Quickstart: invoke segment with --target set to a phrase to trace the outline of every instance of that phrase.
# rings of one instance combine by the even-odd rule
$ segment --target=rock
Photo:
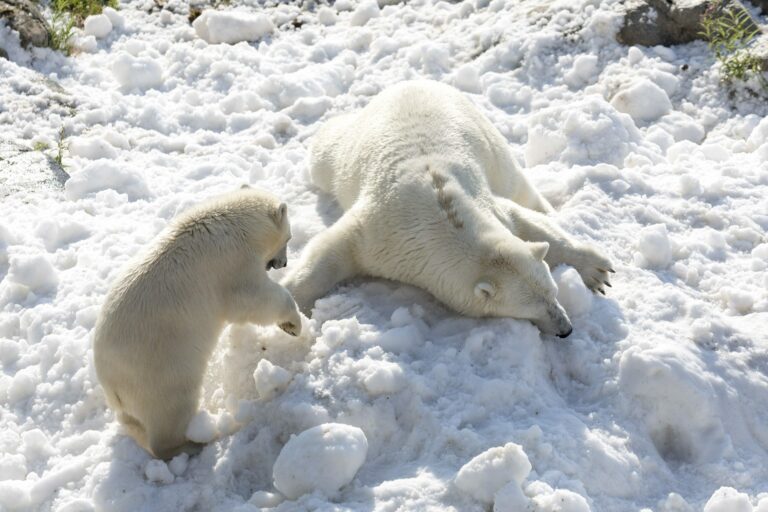
[[[47,157],[43,153],[6,140],[0,142],[0,198],[6,197],[17,192],[28,191],[35,191],[43,189],[52,190],[61,190],[69,175],[55,162]]]
[[[21,44],[26,47],[31,45],[41,47],[50,46],[49,26],[35,3],[30,0],[0,0],[0,19],[5,20],[8,26],[19,33]]]
[[[617,34],[617,39],[621,44],[650,46],[661,45],[667,46],[686,43],[696,40],[703,40],[702,31],[701,18],[705,11],[713,5],[719,5],[719,0],[633,0],[625,5],[625,12],[624,23]],[[722,9],[741,9],[746,11],[743,4],[738,0],[727,0]],[[759,28],[758,23],[750,14],[749,17],[753,28]]]

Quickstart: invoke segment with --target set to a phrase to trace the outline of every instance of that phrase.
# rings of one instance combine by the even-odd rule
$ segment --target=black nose
[[[567,332],[565,332],[557,334],[558,337],[561,338],[565,338],[569,336],[572,333],[573,329],[571,328],[569,328]]]

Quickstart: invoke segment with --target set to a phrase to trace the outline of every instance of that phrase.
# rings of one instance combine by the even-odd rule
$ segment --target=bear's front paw
[[[584,245],[574,249],[574,254],[570,261],[566,262],[575,268],[579,273],[583,281],[588,288],[594,292],[598,292],[605,296],[605,286],[611,287],[609,280],[609,273],[614,273],[615,271],[610,260],[593,247]]]
[[[289,334],[293,336],[299,336],[301,332],[301,324],[299,323],[298,325],[293,322],[284,322],[279,324],[279,328]]]

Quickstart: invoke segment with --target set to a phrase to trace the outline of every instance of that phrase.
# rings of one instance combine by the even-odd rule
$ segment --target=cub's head
[[[263,255],[266,270],[285,267],[287,263],[287,244],[291,237],[291,231],[288,216],[287,205],[271,193],[244,185],[236,194],[248,226],[247,231],[250,243],[255,251]]]
[[[565,311],[556,299],[557,287],[544,260],[550,245],[545,242],[528,243],[516,240],[506,240],[487,244],[485,254],[480,254],[469,282],[464,283],[464,287],[471,287],[471,295],[468,301],[471,314],[478,316],[488,316],[507,317],[530,320],[544,333],[565,338],[572,332],[571,323]]]

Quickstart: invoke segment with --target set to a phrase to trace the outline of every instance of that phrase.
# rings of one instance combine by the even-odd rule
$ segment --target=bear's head
[[[249,245],[264,258],[264,265],[267,271],[274,268],[284,268],[287,264],[287,244],[291,237],[291,232],[287,209],[287,205],[269,192],[245,186],[233,193],[237,196],[237,201],[242,205],[241,209],[244,214],[244,218]]]
[[[524,242],[518,239],[506,239],[487,241],[478,248],[482,250],[472,261],[473,270],[464,274],[462,286],[464,290],[464,312],[477,316],[509,317],[528,320],[535,324],[543,333],[555,335],[563,338],[568,336],[572,331],[571,323],[564,309],[557,301],[557,287],[544,260],[550,245],[545,242]]]

